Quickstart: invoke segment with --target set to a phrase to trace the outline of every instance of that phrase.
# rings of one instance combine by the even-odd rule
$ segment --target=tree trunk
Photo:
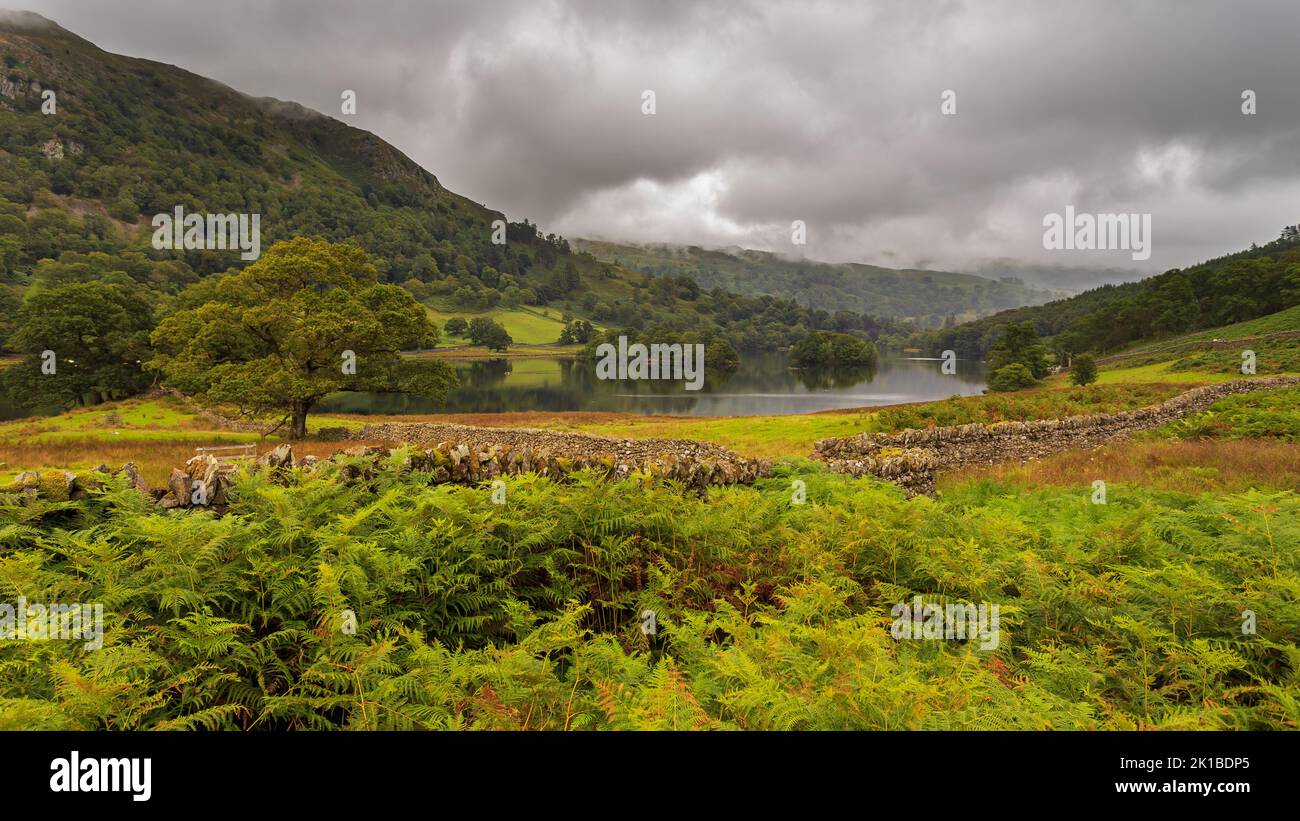
[[[292,404],[291,415],[291,423],[290,438],[293,440],[299,440],[305,438],[307,434],[307,427],[306,425],[307,415],[310,405],[305,402],[296,402]]]

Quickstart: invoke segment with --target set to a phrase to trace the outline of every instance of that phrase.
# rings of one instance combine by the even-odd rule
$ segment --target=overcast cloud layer
[[[173,63],[255,95],[294,100],[379,134],[464,195],[568,236],[755,247],[827,259],[964,270],[996,257],[1055,265],[1088,264],[1164,271],[1274,238],[1283,225],[1300,222],[1300,3],[1290,0],[1245,3],[1148,0],[1141,2],[806,2],[624,2],[597,0],[458,3],[318,0],[200,2],[29,0],[27,7],[111,51]],[[1133,263],[1128,252],[1045,251],[1043,216],[1071,204],[1086,212],[1150,212],[1154,237],[1150,261]],[[340,115],[341,90],[357,91],[357,115]],[[808,244],[791,247],[791,221],[807,222]],[[1244,89],[1256,91],[1258,114],[1241,114]],[[941,115],[941,93],[955,90],[957,114]],[[645,89],[656,93],[657,114],[640,112]]]

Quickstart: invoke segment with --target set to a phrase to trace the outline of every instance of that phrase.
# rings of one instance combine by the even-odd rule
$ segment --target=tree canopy
[[[234,405],[244,415],[283,414],[292,438],[305,436],[307,414],[325,395],[344,390],[403,391],[442,399],[457,379],[445,363],[403,361],[399,353],[406,348],[435,345],[439,336],[425,309],[403,288],[379,282],[377,270],[364,252],[353,246],[303,238],[277,244],[240,272],[221,277],[215,288],[196,285],[203,293],[203,302],[168,315],[151,335],[156,354],[148,366],[162,374],[167,383],[210,403]]]
[[[793,362],[800,366],[867,367],[876,362],[876,351],[873,344],[844,333],[818,331],[807,335],[792,348],[791,354]]]
[[[33,291],[18,310],[9,346],[25,355],[22,361],[4,370],[4,381],[8,394],[27,406],[83,404],[87,398],[104,399],[137,391],[149,384],[141,365],[148,354],[149,332],[153,324],[153,310],[144,295],[136,287],[106,282],[91,282]]]
[[[481,345],[491,350],[504,351],[513,343],[513,339],[503,326],[490,318],[478,317],[469,322],[467,333],[470,340],[476,345]]]

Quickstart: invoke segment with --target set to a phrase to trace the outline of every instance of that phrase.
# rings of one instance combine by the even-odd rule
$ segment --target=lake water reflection
[[[330,396],[316,411],[373,414],[552,411],[594,411],[705,416],[794,414],[836,409],[944,399],[954,395],[980,394],[986,385],[983,363],[958,361],[956,375],[943,375],[939,362],[884,355],[875,370],[848,372],[792,369],[785,354],[744,355],[739,370],[728,377],[708,376],[701,391],[685,391],[681,382],[605,381],[596,379],[593,365],[570,359],[550,358],[454,362],[462,385],[449,394],[446,406],[438,407],[425,398],[401,394],[349,393]]]

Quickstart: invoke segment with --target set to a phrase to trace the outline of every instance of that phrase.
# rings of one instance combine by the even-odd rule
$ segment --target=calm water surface
[[[331,395],[317,411],[371,414],[412,414],[452,412],[593,411],[704,416],[796,414],[835,409],[936,400],[981,393],[986,384],[983,363],[959,361],[956,375],[942,375],[939,362],[884,355],[875,370],[848,372],[792,369],[785,354],[744,355],[739,370],[728,377],[708,376],[701,391],[685,391],[681,382],[607,381],[595,379],[594,365],[570,359],[551,358],[454,362],[462,386],[449,394],[446,405],[439,408],[423,397],[402,394],[350,393]]]

